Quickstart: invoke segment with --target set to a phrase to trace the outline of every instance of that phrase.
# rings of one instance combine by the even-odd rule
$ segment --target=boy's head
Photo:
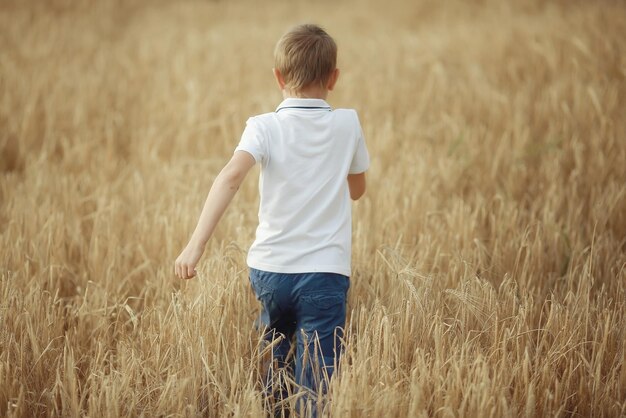
[[[337,47],[335,41],[319,26],[312,24],[302,24],[293,28],[281,37],[276,45],[274,53],[275,65],[275,71],[279,71],[286,89],[297,92],[310,87],[327,88],[331,78],[336,77],[336,71]]]

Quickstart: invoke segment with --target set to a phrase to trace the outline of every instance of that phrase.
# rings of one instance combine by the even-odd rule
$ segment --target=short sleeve
[[[251,154],[257,163],[262,163],[266,158],[266,151],[265,136],[263,133],[261,128],[255,119],[251,116],[247,121],[239,143],[235,150],[236,151],[245,151]]]
[[[366,146],[364,137],[363,133],[358,117],[355,112],[357,127],[357,135],[358,135],[355,153],[352,160],[349,171],[349,174],[357,174],[365,172],[369,168],[370,162],[369,154]]]

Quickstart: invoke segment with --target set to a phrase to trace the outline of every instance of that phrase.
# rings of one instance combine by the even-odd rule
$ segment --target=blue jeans
[[[304,392],[300,398],[299,406],[315,400],[315,394],[326,392],[328,381],[332,376],[339,361],[342,349],[341,342],[346,315],[346,298],[350,283],[348,276],[332,273],[303,273],[291,274],[267,272],[250,268],[250,283],[263,307],[258,324],[265,329],[264,337],[267,342],[274,343],[272,350],[272,364],[267,371],[265,386],[267,398],[277,401],[286,398],[288,391],[284,379],[280,377],[278,371],[282,369],[294,378],[300,392]],[[290,356],[293,336],[296,344],[295,356]]]

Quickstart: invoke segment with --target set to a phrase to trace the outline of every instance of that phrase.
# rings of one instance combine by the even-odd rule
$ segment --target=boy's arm
[[[352,200],[358,200],[365,193],[366,187],[365,173],[352,174],[349,174],[347,178],[348,184],[349,186],[350,196]]]
[[[207,242],[211,236],[218,222],[228,206],[246,175],[255,163],[254,157],[246,151],[236,151],[231,159],[217,176],[209,192],[196,227],[187,245],[175,262],[175,274],[182,279],[190,279],[196,275],[195,268],[204,251]]]

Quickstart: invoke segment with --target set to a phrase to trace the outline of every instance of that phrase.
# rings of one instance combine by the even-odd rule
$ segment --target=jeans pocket
[[[255,272],[251,272],[249,277],[251,285],[259,301],[262,297],[272,293],[273,289],[267,281],[267,279],[260,275]]]
[[[320,310],[325,310],[341,305],[345,303],[345,296],[340,294],[308,294],[301,296],[301,301],[305,304]]]

